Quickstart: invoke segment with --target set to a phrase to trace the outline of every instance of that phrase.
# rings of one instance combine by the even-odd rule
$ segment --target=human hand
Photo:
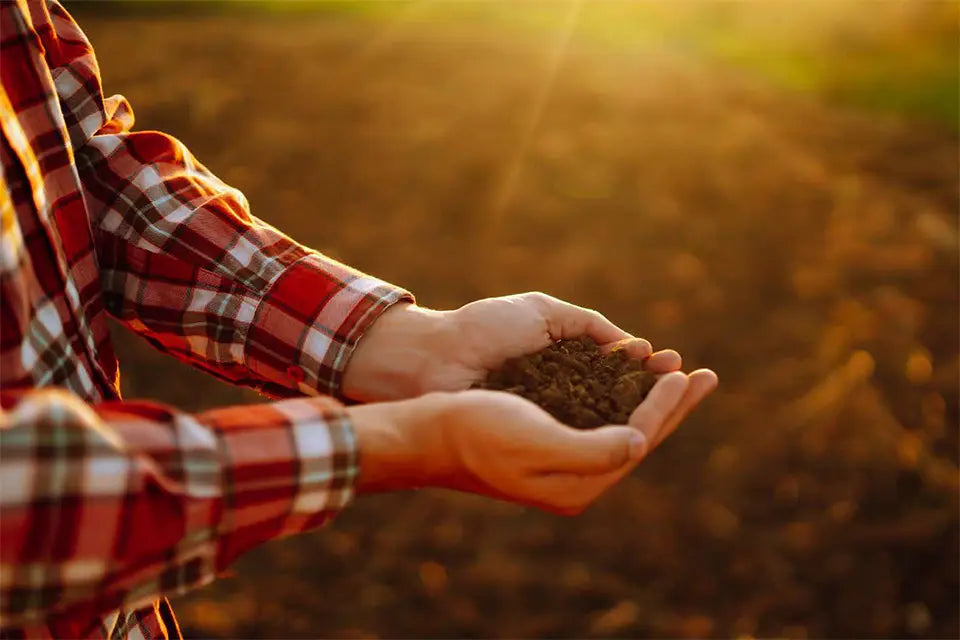
[[[682,362],[677,351],[665,350],[653,353],[649,341],[631,336],[595,311],[578,307],[541,293],[526,293],[476,301],[453,311],[435,311],[409,304],[399,304],[384,313],[368,330],[357,346],[344,375],[342,388],[345,396],[364,401],[391,400],[412,397],[432,391],[453,391],[466,389],[511,358],[539,351],[559,339],[588,335],[605,349],[621,346],[633,358],[646,358],[645,367],[658,375],[680,369]]]
[[[507,393],[477,390],[429,394],[413,400],[355,406],[348,409],[358,441],[361,463],[358,490],[364,492],[429,486],[444,487],[495,497],[568,515],[579,513],[624,476],[675,428],[698,401],[712,389],[707,377],[700,376],[697,381],[678,371],[662,376],[642,404],[632,413],[628,425],[613,425],[587,431],[576,430],[561,424],[530,401]]]

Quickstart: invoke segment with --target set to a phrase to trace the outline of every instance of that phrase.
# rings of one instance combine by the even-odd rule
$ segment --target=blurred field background
[[[183,139],[206,165],[246,193],[256,214],[311,246],[414,291],[423,305],[449,309],[479,297],[538,289],[600,310],[630,331],[683,352],[688,367],[710,366],[719,372],[722,389],[633,476],[579,518],[565,519],[469,496],[429,491],[364,498],[324,531],[266,546],[244,557],[230,577],[175,602],[186,634],[212,637],[958,637],[958,291],[958,3],[950,1],[712,2],[425,1],[401,2],[68,3],[98,50],[107,93],[123,93],[132,101],[140,128],[158,128]],[[125,395],[158,399],[192,410],[259,399],[172,362],[118,331]]]

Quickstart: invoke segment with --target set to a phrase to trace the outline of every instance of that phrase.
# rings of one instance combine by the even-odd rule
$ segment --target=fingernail
[[[647,452],[648,446],[648,442],[646,437],[641,431],[637,431],[630,436],[629,444],[631,460],[639,460],[643,459]]]

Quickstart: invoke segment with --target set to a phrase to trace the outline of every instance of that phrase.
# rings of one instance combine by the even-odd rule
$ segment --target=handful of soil
[[[508,391],[533,401],[560,421],[574,427],[584,429],[597,427],[607,424],[625,424],[632,412],[648,394],[656,379],[654,375],[644,370],[641,362],[630,358],[623,349],[604,354],[593,340],[587,337],[559,341],[537,353],[509,360],[499,369],[490,373],[484,381],[474,384],[475,388]]]

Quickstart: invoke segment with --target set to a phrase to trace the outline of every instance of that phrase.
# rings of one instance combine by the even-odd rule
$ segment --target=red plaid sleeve
[[[237,556],[262,541],[323,524],[350,501],[357,465],[353,433],[341,406],[330,398],[304,398],[188,415],[151,403],[110,403],[92,407],[65,391],[37,390],[22,395],[2,394],[4,412],[0,412],[0,474],[3,498],[0,509],[2,591],[0,597],[3,626],[49,628],[56,637],[82,637],[91,630],[77,626],[118,608],[132,609],[149,603],[159,595],[172,595],[210,581]]]
[[[94,236],[107,310],[160,349],[232,383],[250,386],[274,396],[324,393],[338,395],[342,373],[361,334],[383,311],[398,300],[413,300],[410,294],[304,247],[252,215],[244,195],[220,181],[177,140],[161,132],[133,132],[133,112],[123,97],[104,98],[92,49],[80,29],[59,5],[51,5],[53,33],[41,34],[49,43],[47,55],[74,152]],[[322,215],[320,203],[315,211],[303,215]]]

